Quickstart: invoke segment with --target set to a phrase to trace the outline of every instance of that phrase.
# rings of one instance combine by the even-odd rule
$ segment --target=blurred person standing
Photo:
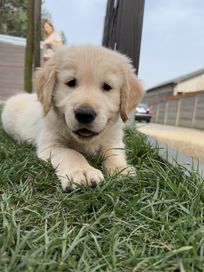
[[[63,45],[63,42],[61,37],[59,33],[56,32],[54,26],[52,22],[48,20],[45,20],[43,26],[43,28],[45,32],[47,37],[46,38],[43,42],[43,58],[44,62],[45,62],[51,58],[55,53],[55,50],[59,47]]]

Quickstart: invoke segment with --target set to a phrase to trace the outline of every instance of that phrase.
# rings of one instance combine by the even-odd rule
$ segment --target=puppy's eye
[[[73,79],[69,81],[65,84],[68,86],[72,88],[76,87],[77,83],[77,80],[75,79]]]
[[[105,83],[102,85],[102,89],[105,91],[110,91],[112,88],[109,84]]]

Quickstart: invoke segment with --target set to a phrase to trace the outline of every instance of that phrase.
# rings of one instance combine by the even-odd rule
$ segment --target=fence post
[[[196,95],[195,98],[194,102],[194,106],[192,120],[192,126],[193,128],[195,123],[196,117],[197,108],[198,100],[198,95]]]
[[[167,100],[165,107],[165,111],[164,120],[164,124],[167,124],[168,113],[168,109],[169,103]]]
[[[177,109],[176,120],[175,125],[178,126],[179,125],[180,113],[181,104],[181,100],[180,98],[178,102]]]
[[[157,104],[157,108],[156,113],[155,122],[158,123],[159,116],[160,108],[160,104]]]

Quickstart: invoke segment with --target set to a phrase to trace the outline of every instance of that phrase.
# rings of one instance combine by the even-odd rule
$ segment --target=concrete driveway
[[[177,149],[182,152],[186,153],[194,158],[198,159],[202,162],[204,162],[204,131],[195,129],[178,127],[172,126],[163,125],[152,123],[148,124],[144,123],[136,123],[136,126],[139,131],[147,135],[153,136],[155,137],[162,142],[168,144],[168,145]]]

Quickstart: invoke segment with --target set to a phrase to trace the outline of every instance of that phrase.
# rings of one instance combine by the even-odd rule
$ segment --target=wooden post
[[[108,0],[107,4],[105,20],[104,21],[104,29],[103,36],[102,45],[112,49],[114,49],[115,39],[116,33],[115,35],[116,15],[115,4],[115,0]]]
[[[137,74],[139,69],[139,62],[141,42],[142,32],[143,21],[144,7],[144,0],[119,0],[118,3],[119,4],[118,11],[118,17],[116,29],[116,50],[129,56],[132,60]]]
[[[32,82],[33,64],[34,44],[34,0],[28,0],[27,11],[27,36],[25,53],[24,70],[24,90],[27,92],[32,92]]]
[[[128,56],[132,59],[136,72],[138,75],[139,64],[139,60],[141,43],[143,20],[144,8],[145,0],[108,0],[107,7],[106,15],[104,24],[103,45],[111,49],[115,49]]]
[[[35,69],[41,66],[41,51],[40,47],[41,33],[41,0],[35,0],[34,11],[34,30],[35,28],[34,35],[34,39],[35,37],[34,44],[34,71]]]

